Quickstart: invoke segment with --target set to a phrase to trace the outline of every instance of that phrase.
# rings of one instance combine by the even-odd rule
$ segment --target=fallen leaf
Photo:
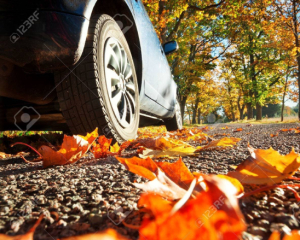
[[[136,157],[130,158],[126,158],[116,157],[117,160],[124,165],[127,169],[128,170],[134,173],[146,178],[150,180],[154,180],[156,178],[157,168],[158,168],[155,162],[150,158],[143,159]]]
[[[96,141],[93,145],[93,149],[92,147],[91,151],[96,159],[101,158],[106,158],[110,153],[110,147],[112,140],[113,139],[108,139],[104,136],[99,136],[99,137],[96,144]]]
[[[7,154],[3,152],[0,152],[0,159],[5,159],[11,157],[11,154]]]
[[[208,185],[208,192],[203,191],[196,196],[196,198],[188,200],[183,206],[176,211],[172,211],[175,205],[174,201],[163,200],[160,196],[153,194],[146,194],[142,195],[138,203],[139,208],[144,207],[150,213],[149,217],[145,217],[140,228],[140,239],[144,240],[148,239],[155,240],[172,239],[176,240],[187,239],[191,240],[202,239],[208,239],[212,240],[223,239],[239,239],[241,234],[245,229],[245,225],[243,222],[243,217],[239,209],[236,197],[225,192],[226,188],[220,182],[224,181],[217,177],[211,177],[207,176],[206,180]]]
[[[226,137],[224,138],[220,138],[222,139],[212,141],[205,146],[203,147],[198,147],[200,148],[196,151],[203,151],[221,149],[229,147],[233,147],[238,142],[242,140],[239,138],[229,137],[231,138]]]
[[[187,190],[189,187],[194,178],[194,176],[189,170],[183,162],[181,158],[181,156],[175,163],[163,162],[158,162],[156,163],[169,178],[177,184],[183,188]]]
[[[167,177],[165,173],[158,169],[155,179],[146,183],[140,183],[142,184],[137,183],[133,183],[136,187],[141,189],[145,192],[150,193],[154,193],[159,195],[164,198],[171,200],[176,200],[181,198],[186,194],[186,190],[182,188],[179,186],[169,178]]]
[[[238,132],[243,131],[243,128],[238,128],[233,131],[234,132]]]
[[[98,129],[95,129],[95,131],[83,137],[79,135],[69,136],[65,135],[60,150],[56,151],[51,148],[47,146],[41,146],[37,151],[42,155],[43,163],[44,168],[52,166],[70,164],[74,163],[80,159],[90,148],[94,141],[97,137],[98,133]]]
[[[107,230],[100,232],[86,234],[78,236],[74,236],[65,238],[60,239],[62,240],[100,240],[98,239],[105,240],[127,240],[129,239],[121,235],[113,229],[107,229]]]
[[[143,152],[143,154],[138,155],[142,158],[146,158],[148,157],[155,158],[172,158],[182,156],[186,156],[193,155],[196,150],[196,148],[182,141],[177,140],[168,138],[161,137],[163,138],[151,139],[152,138],[143,139],[139,139],[133,142],[133,145],[136,147],[141,146],[146,148]]]
[[[279,154],[279,152],[271,148],[267,150],[259,149],[255,149],[250,146],[248,146],[249,151],[251,156],[244,161],[239,165],[235,171],[227,173],[228,175],[237,179],[242,183],[247,184],[271,184],[278,183],[287,178],[293,175],[295,171],[299,168],[300,164],[300,154],[295,153],[294,149],[288,154],[284,156]]]
[[[277,134],[270,134],[271,137],[277,137],[279,134],[279,132],[275,133]]]
[[[119,153],[121,149],[117,142],[112,146],[110,148],[110,152],[113,153]]]

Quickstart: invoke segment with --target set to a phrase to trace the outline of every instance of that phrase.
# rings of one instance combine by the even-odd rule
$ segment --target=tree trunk
[[[182,122],[184,122],[184,117],[185,109],[187,98],[186,96],[182,97],[181,97],[179,101],[180,101],[179,105],[180,103],[180,107],[182,118]]]
[[[199,107],[198,109],[198,117],[197,115],[198,119],[198,124],[201,124],[201,111]]]
[[[298,49],[299,47],[299,40],[298,33],[299,35],[298,28],[298,13],[296,9],[296,5],[297,1],[295,0],[292,1],[293,5],[293,19],[294,31],[293,31],[295,39],[295,44]],[[297,73],[298,87],[299,98],[298,99],[298,118],[300,122],[300,54],[298,50],[296,52],[297,65],[298,69]]]
[[[196,124],[196,117],[197,109],[195,108],[193,108],[192,120],[192,124]]]
[[[235,122],[236,121],[235,117],[235,113],[233,112],[231,113],[232,117],[232,121]]]
[[[248,120],[253,118],[253,108],[251,104],[252,103],[248,103],[246,104],[247,108],[247,116]]]
[[[256,120],[262,120],[262,107],[258,102],[256,105]]]

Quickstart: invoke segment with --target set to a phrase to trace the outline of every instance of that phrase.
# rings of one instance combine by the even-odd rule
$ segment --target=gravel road
[[[126,223],[140,224],[129,214],[134,210],[141,191],[133,186],[132,182],[144,182],[142,178],[129,172],[114,158],[92,160],[89,156],[81,160],[76,165],[60,166],[43,170],[41,164],[35,165],[28,165],[20,159],[12,159],[0,160],[0,233],[15,235],[25,233],[33,224],[42,212],[46,217],[36,231],[35,238],[49,240],[112,228],[114,228],[122,234],[132,239],[138,239],[138,232],[124,226],[121,220],[127,216]],[[278,124],[249,126],[243,125],[228,125],[229,129],[221,130],[226,125],[220,125],[207,133],[217,139],[224,137],[224,133],[234,137],[238,137],[243,139],[237,147],[226,150],[201,152],[198,157],[185,157],[183,160],[191,172],[198,171],[215,174],[225,174],[231,170],[230,165],[237,165],[249,156],[247,148],[247,143],[256,148],[266,149],[271,147],[283,154],[288,154],[293,146],[298,153],[300,149],[300,135],[288,132],[279,133],[278,137],[271,138],[270,134],[284,128],[298,127],[298,124]],[[240,201],[240,206],[247,222],[248,227],[242,239],[268,239],[272,231],[277,230],[287,233],[292,229],[300,229],[300,209],[292,193],[287,190],[278,189],[259,194]],[[243,127],[243,132],[232,132],[238,127]],[[126,153],[129,157],[133,153]]]

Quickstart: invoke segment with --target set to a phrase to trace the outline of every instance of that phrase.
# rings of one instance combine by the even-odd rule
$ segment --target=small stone
[[[257,236],[255,236],[249,233],[244,231],[242,234],[242,239],[245,240],[259,240],[262,239]]]
[[[294,204],[289,205],[289,207],[288,207],[290,212],[293,213],[298,211],[299,209],[299,205],[296,203],[292,203]]]
[[[276,214],[275,213],[275,218],[277,222],[282,223],[283,223],[288,226],[288,227],[293,229],[299,227],[299,223],[298,222],[294,215],[288,214],[286,214],[281,212]]]
[[[47,198],[43,195],[39,195],[41,196],[37,196],[35,199],[35,203],[38,205],[45,205],[47,202]]]
[[[7,182],[3,180],[0,180],[0,186],[7,186]]]
[[[95,194],[95,193],[91,195],[91,199],[97,203],[98,203],[103,200],[102,196],[99,194]]]
[[[272,196],[270,197],[269,198],[270,205],[272,203],[283,204],[283,201],[276,197]]]
[[[278,231],[281,233],[284,233],[284,235],[287,235],[291,233],[291,229],[289,227],[282,223],[272,223],[270,229],[271,232]]]
[[[81,204],[80,203],[76,203],[72,205],[72,212],[75,213],[83,212],[84,209],[83,208]]]
[[[56,197],[57,200],[61,202],[65,199],[64,198],[62,194],[57,194]]]
[[[104,220],[102,216],[97,214],[90,214],[89,217],[89,221],[92,225],[93,226],[97,227],[102,224]]]
[[[261,216],[259,212],[255,211],[251,211],[251,215],[255,218],[261,218]]]
[[[10,212],[10,208],[7,206],[2,206],[0,209],[0,215],[3,215],[1,216],[6,215]]]
[[[259,219],[261,220],[257,220],[259,221],[257,222],[259,226],[261,226],[267,228],[269,228],[267,227],[271,224],[270,223],[268,220],[264,219]]]
[[[19,218],[19,219],[12,222],[11,223],[11,228],[14,232],[18,232],[20,228],[20,226],[24,223],[24,219],[23,218]]]
[[[263,236],[268,232],[265,228],[256,226],[251,226],[249,230],[247,231],[254,235],[258,235]]]

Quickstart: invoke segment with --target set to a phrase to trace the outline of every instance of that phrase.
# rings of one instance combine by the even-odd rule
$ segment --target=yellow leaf
[[[237,179],[242,183],[249,184],[271,184],[278,183],[287,178],[293,175],[300,165],[300,155],[294,152],[294,148],[288,155],[282,155],[277,151],[271,148],[267,150],[255,149],[248,145],[249,152],[252,155],[248,158],[237,167],[236,171],[230,172],[229,171],[228,175]]]

